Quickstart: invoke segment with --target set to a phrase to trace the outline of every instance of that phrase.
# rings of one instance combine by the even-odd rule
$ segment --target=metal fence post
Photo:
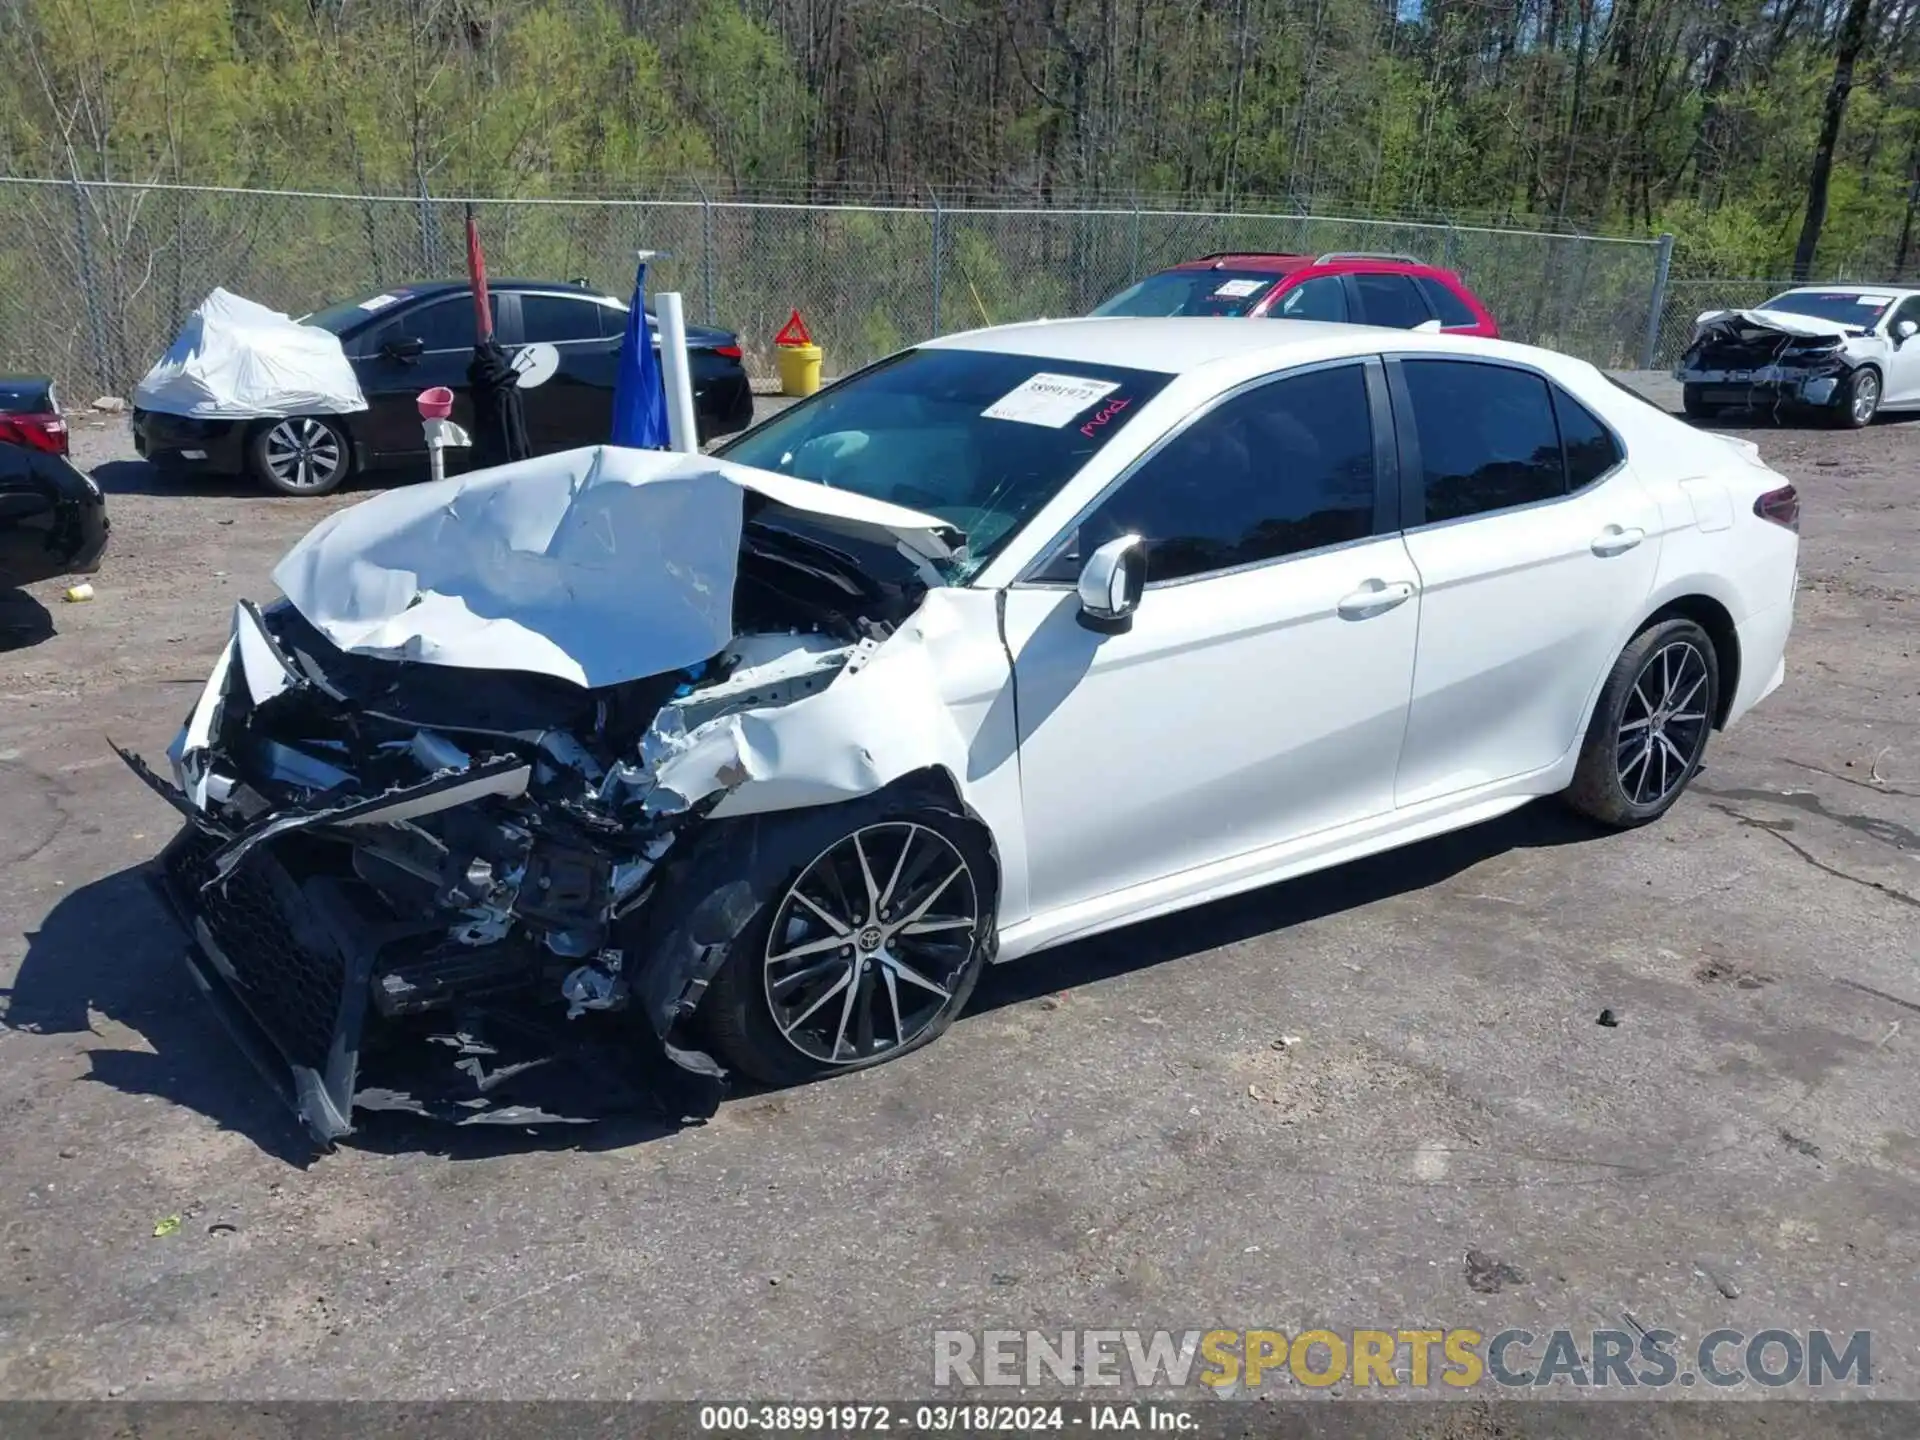
[[[421,252],[422,258],[422,273],[427,276],[436,273],[436,250],[435,222],[426,177],[422,174],[418,178],[419,192]]]
[[[932,336],[936,337],[941,333],[942,313],[942,296],[944,269],[943,243],[944,239],[944,215],[936,192],[930,192],[932,203],[931,227],[932,237],[931,272]]]
[[[1130,259],[1127,276],[1128,284],[1134,283],[1141,279],[1141,263],[1142,217],[1137,194],[1132,203],[1130,246]]]
[[[103,314],[101,310],[99,292],[100,279],[94,268],[85,191],[76,171],[71,178],[71,192],[74,206],[77,244],[80,272],[79,279],[88,321],[89,335],[96,378],[104,393],[113,393],[115,379],[109,364]]]
[[[1458,233],[1450,218],[1446,224],[1443,246],[1443,268],[1452,271],[1458,271],[1457,256]]]
[[[1659,238],[1657,244],[1654,278],[1650,298],[1650,307],[1641,359],[1641,370],[1652,370],[1655,365],[1669,280],[1671,260],[1675,237],[1670,233],[1663,233]]]
[[[704,321],[707,325],[715,325],[714,242],[712,202],[703,185],[695,181],[701,197],[702,249],[702,294]]]

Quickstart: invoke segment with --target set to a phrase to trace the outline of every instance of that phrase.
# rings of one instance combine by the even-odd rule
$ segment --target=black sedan
[[[319,311],[303,320],[338,335],[370,407],[359,413],[256,420],[202,420],[135,408],[132,418],[137,449],[164,471],[252,476],[278,492],[299,495],[326,494],[359,470],[425,466],[426,453],[416,399],[422,390],[442,385],[455,392],[454,422],[472,428],[467,372],[475,341],[474,309],[466,282],[438,282],[398,287]],[[613,388],[628,312],[625,301],[563,282],[500,280],[490,283],[496,338],[514,356],[533,345],[551,346],[558,363],[549,376],[521,386],[528,436],[535,454],[606,442],[610,435]],[[735,334],[692,324],[686,330],[701,441],[746,429],[752,423],[752,395]],[[462,451],[448,451],[449,470],[461,469]]]
[[[59,454],[17,440],[8,420],[0,417],[0,591],[59,576],[93,573],[107,543],[108,525],[104,497],[95,482]]]

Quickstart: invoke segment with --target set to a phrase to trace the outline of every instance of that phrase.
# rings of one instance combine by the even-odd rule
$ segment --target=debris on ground
[[[1603,1008],[1596,1022],[1601,1026],[1607,1028],[1616,1028],[1619,1024],[1619,1019],[1611,1008]]]
[[[1469,1249],[1464,1256],[1464,1273],[1469,1288],[1479,1294],[1496,1294],[1509,1285],[1527,1284],[1527,1275],[1518,1267],[1475,1249]]]
[[[172,1235],[179,1231],[183,1220],[179,1214],[173,1214],[160,1219],[155,1225],[152,1232],[154,1237],[160,1238]]]
[[[127,407],[127,403],[124,398],[111,395],[106,395],[94,399],[91,403],[91,408],[96,411],[106,413],[119,413],[125,411]]]
[[[95,591],[91,583],[83,582],[68,588],[64,593],[63,599],[69,603],[82,603],[94,599]]]

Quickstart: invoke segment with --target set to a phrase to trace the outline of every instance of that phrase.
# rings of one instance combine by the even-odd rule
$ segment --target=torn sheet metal
[[[368,408],[361,386],[337,336],[320,327],[304,325],[279,312],[217,288],[193,311],[176,339],[136,388],[134,402],[139,409],[192,417],[236,419],[358,412]]]
[[[933,517],[847,492],[714,459],[591,446],[380,495],[327,518],[297,545],[274,571],[274,579],[300,613],[338,647],[354,653],[453,667],[538,673],[593,689],[692,666],[718,653],[733,636],[733,598],[747,489],[830,529],[898,544],[925,558],[951,556],[952,529]]]

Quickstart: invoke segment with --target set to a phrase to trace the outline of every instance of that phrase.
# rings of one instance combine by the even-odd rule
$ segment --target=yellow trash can
[[[823,353],[819,346],[812,344],[780,344],[775,349],[782,396],[800,398],[813,395],[820,387],[821,370]]]

